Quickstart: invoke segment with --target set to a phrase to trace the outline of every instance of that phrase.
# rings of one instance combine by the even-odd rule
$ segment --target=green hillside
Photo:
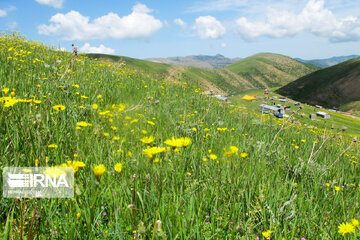
[[[91,53],[84,54],[92,59],[98,59],[109,60],[113,62],[124,63],[128,66],[126,67],[136,70],[151,74],[167,74],[168,70],[171,66],[167,64],[157,63],[152,62],[144,60],[127,57],[114,55],[103,54]]]
[[[351,102],[360,100],[360,58],[355,58],[328,68],[320,70],[299,79],[279,89],[277,92],[283,95],[289,96],[293,99],[314,105],[320,105],[328,107],[340,107],[340,106]]]
[[[204,90],[213,90],[217,93],[226,95],[231,93],[254,88],[267,88],[277,86],[282,86],[300,77],[319,69],[309,64],[302,63],[285,56],[275,54],[265,53],[252,56],[239,61],[225,68],[219,69],[205,69],[193,67],[176,66],[125,57],[101,54],[86,54],[92,58],[107,59],[116,62],[124,62],[129,68],[137,70],[142,70],[146,73],[161,75],[163,78],[178,81],[185,81],[194,86],[199,87]]]
[[[356,114],[358,116],[360,116],[360,101],[353,101],[355,102],[350,102],[341,106],[340,105],[340,110],[346,112],[350,112]]]
[[[261,53],[243,59],[226,67],[229,70],[233,72],[249,82],[255,87],[266,88],[277,87],[282,86],[314,71],[315,71],[321,68],[314,66],[310,64],[302,63],[293,59],[289,57],[277,54],[269,53]]]
[[[260,113],[237,104],[226,104],[203,94],[185,82],[169,81],[150,74],[144,74],[125,65],[106,61],[95,61],[83,55],[73,56],[67,52],[58,51],[39,42],[27,41],[22,35],[0,35],[0,167],[25,167],[23,174],[33,175],[30,167],[54,167],[53,179],[74,172],[74,196],[70,198],[40,198],[39,192],[34,198],[14,197],[0,197],[0,239],[106,239],[110,240],[127,239],[185,239],[344,239],[338,227],[346,226],[351,232],[348,239],[359,239],[359,197],[360,145],[354,137],[338,129],[325,129]],[[67,171],[59,171],[57,166],[70,167]],[[171,69],[174,76],[178,75],[177,69]],[[0,177],[0,184],[7,183]],[[300,109],[290,109],[299,113]]]

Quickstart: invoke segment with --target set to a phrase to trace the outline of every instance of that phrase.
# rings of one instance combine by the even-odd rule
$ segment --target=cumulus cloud
[[[265,22],[258,21],[252,22],[246,18],[242,17],[236,20],[236,30],[245,40],[252,41],[259,37],[264,36],[275,38],[279,38],[293,36],[302,32],[312,33],[313,35],[329,38],[331,42],[352,41],[356,41],[360,40],[360,19],[352,16],[338,20],[330,10],[325,8],[324,4],[324,0],[310,0],[300,13],[296,14],[291,12],[282,10],[270,9],[267,15]]]
[[[199,16],[195,21],[193,28],[196,32],[199,37],[203,39],[209,39],[207,38],[215,39],[219,38],[225,35],[226,31],[225,27],[214,17],[210,16]]]
[[[183,29],[185,29],[187,25],[182,19],[178,18],[174,20],[174,23]]]
[[[85,53],[99,53],[110,54],[114,54],[115,52],[115,50],[106,47],[102,44],[98,47],[91,46],[89,43],[85,43],[82,47],[79,48],[79,51]]]
[[[13,11],[17,10],[16,9],[16,7],[12,6],[9,7],[4,9],[0,9],[0,17],[4,17],[7,16],[8,12]]]
[[[44,35],[61,35],[66,40],[78,40],[101,39],[111,38],[116,39],[147,38],[151,36],[163,26],[162,22],[148,13],[153,12],[146,5],[139,3],[133,7],[131,14],[121,17],[115,13],[111,12],[90,22],[90,18],[82,15],[76,11],[71,11],[66,14],[59,13],[51,17],[49,26],[45,24],[38,26],[38,33]]]
[[[37,2],[41,4],[51,6],[55,8],[62,8],[62,7],[64,0],[34,0]]]

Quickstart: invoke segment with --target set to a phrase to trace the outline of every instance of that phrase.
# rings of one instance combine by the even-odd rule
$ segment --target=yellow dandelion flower
[[[58,145],[54,144],[50,144],[49,146],[48,144],[48,148],[58,148]]]
[[[4,88],[0,91],[4,92],[5,96],[9,91],[11,89],[4,87],[6,88]]]
[[[246,158],[248,155],[249,154],[244,152],[239,155],[243,158]]]
[[[66,109],[67,108],[63,105],[56,105],[52,107],[54,110],[58,111],[62,111]]]
[[[114,167],[114,170],[117,172],[121,172],[122,171],[122,167],[123,167],[122,163],[116,163]]]
[[[224,151],[225,151],[224,155],[225,157],[230,156],[232,156],[238,152],[240,150],[235,146],[230,146],[230,150],[228,151],[227,152],[225,148]]]
[[[155,123],[151,121],[148,121],[146,122],[150,125],[155,125]]]
[[[93,167],[93,171],[95,175],[95,177],[98,178],[96,179],[100,181],[101,176],[105,173],[106,169],[106,167],[102,164],[98,165],[96,165]]]
[[[338,186],[335,186],[334,190],[335,188],[335,191],[340,191],[342,189]]]
[[[98,108],[98,104],[93,104],[92,107],[92,109],[97,110]]]
[[[80,127],[86,127],[91,126],[93,125],[84,121],[81,121],[77,123],[77,126]]]
[[[114,141],[116,141],[120,140],[120,137],[119,136],[115,136],[111,139]]]
[[[343,223],[338,226],[338,233],[342,234],[344,236],[346,234],[355,233],[355,228],[353,224],[346,222],[348,223]]]
[[[209,157],[211,160],[216,160],[218,158],[217,155],[213,154],[210,154]]]
[[[152,143],[155,139],[152,135],[151,136],[142,138],[139,140],[143,143],[148,144]]]
[[[359,221],[356,219],[352,219],[351,222],[354,227],[358,228],[359,226]]]
[[[156,154],[163,152],[167,151],[166,150],[164,147],[160,147],[154,146],[156,147],[147,147],[147,148],[143,150],[143,153],[147,155],[150,158],[148,159],[152,159],[154,158]]]
[[[80,218],[81,214],[80,211],[79,214],[78,212],[76,216],[77,220]]]
[[[264,232],[262,232],[262,235],[266,238],[270,238],[270,237],[273,232],[274,231],[268,230]]]

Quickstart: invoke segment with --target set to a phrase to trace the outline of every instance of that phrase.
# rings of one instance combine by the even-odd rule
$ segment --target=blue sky
[[[82,52],[101,52],[138,58],[182,56],[203,54],[210,55],[221,54],[227,57],[245,57],[261,52],[272,52],[305,59],[324,58],[343,55],[360,54],[360,0],[210,0],[206,1],[172,0],[165,1],[159,0],[122,1],[112,0],[92,1],[86,0],[0,0],[0,31],[17,31],[31,39],[71,50],[71,44],[75,43]]]

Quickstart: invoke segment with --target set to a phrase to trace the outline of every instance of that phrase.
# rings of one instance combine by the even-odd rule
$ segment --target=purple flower
[[[230,224],[233,225],[234,224],[231,220]]]
[[[301,240],[307,240],[305,238],[301,238]]]
[[[57,231],[55,230],[51,233],[56,234],[57,234]]]
[[[105,212],[103,212],[103,215],[106,216],[108,214]]]
[[[210,222],[205,222],[205,224],[210,224]]]
[[[206,217],[205,215],[205,218],[209,218],[211,217],[207,215]]]
[[[218,210],[214,210],[215,213],[219,213],[219,211]]]
[[[103,207],[102,205],[101,210],[104,210],[104,206]]]

